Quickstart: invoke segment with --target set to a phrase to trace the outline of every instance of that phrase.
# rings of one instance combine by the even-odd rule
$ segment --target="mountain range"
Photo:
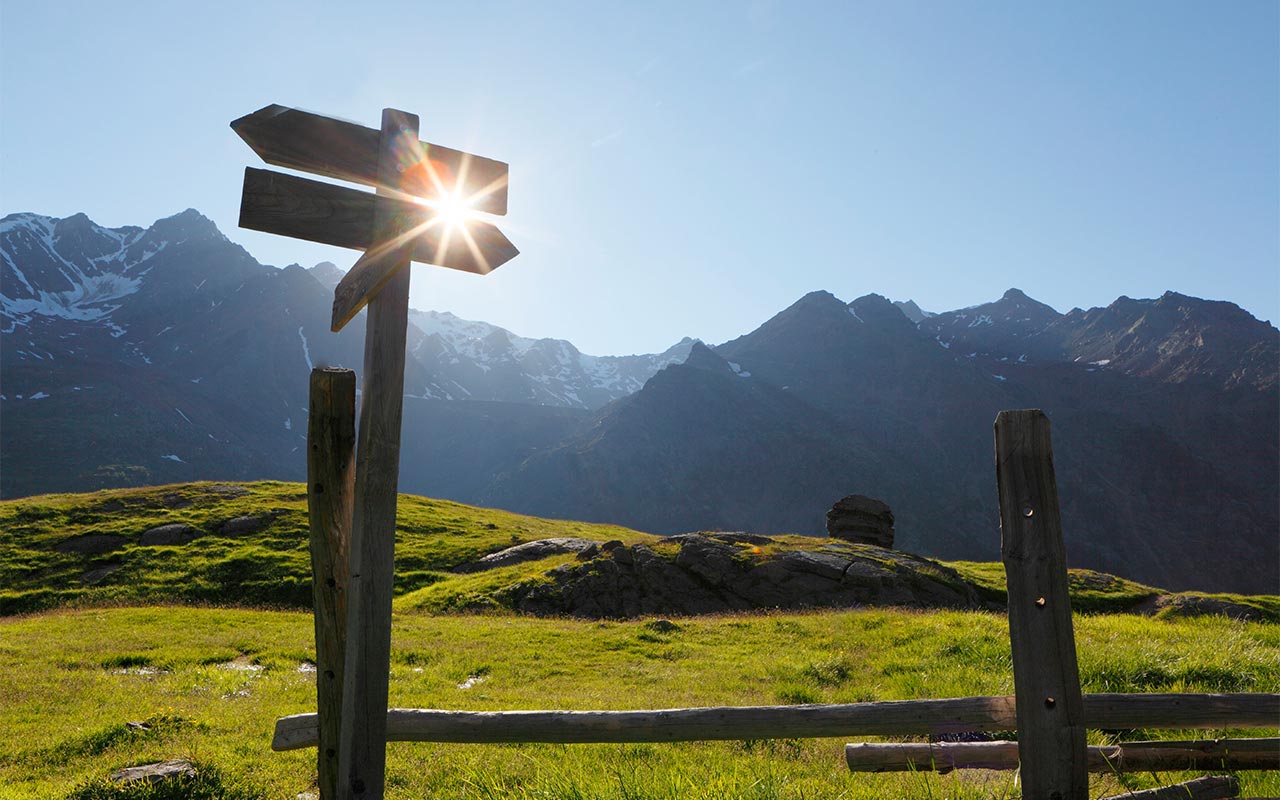
[[[955,560],[998,557],[991,423],[1000,409],[1038,407],[1050,414],[1069,562],[1172,588],[1280,592],[1280,331],[1230,303],[1167,294],[1062,314],[1012,288],[992,303],[937,314],[872,294],[845,302],[826,292],[809,293],[744,336],[714,347],[688,338],[659,354],[589,357],[565,340],[523,338],[494,325],[435,311],[411,312],[400,490],[550,516],[613,522],[657,533],[720,529],[822,534],[825,509],[850,492],[878,496],[894,509],[901,549]],[[311,365],[360,366],[363,324],[357,320],[337,335],[327,332],[332,289],[342,273],[332,264],[278,268],[261,264],[192,209],[144,228],[104,228],[81,214],[61,219],[24,212],[0,219],[0,496],[203,479],[302,478],[307,376]]]

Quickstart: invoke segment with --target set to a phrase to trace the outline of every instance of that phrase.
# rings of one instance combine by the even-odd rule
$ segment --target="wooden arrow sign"
[[[497,227],[474,219],[460,225],[449,225],[431,208],[417,203],[256,168],[246,168],[239,223],[240,227],[354,249],[368,250],[383,242],[374,235],[375,210],[382,207],[390,221],[389,244],[413,260],[477,274],[486,274],[516,256],[519,252]]]
[[[402,194],[433,200],[452,194],[477,211],[501,215],[507,212],[508,164],[414,139],[418,146],[406,146],[397,156],[399,163],[391,185],[378,180],[379,131],[353,123],[278,105],[271,105],[231,122],[232,129],[267,163],[347,181],[377,186]]]

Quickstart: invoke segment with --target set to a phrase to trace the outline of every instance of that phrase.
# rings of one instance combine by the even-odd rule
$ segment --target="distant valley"
[[[999,551],[990,424],[1002,408],[1041,407],[1050,414],[1070,563],[1172,588],[1276,593],[1280,587],[1280,331],[1232,304],[1171,293],[1063,314],[1013,288],[989,304],[936,314],[871,294],[846,302],[826,292],[811,292],[739,339],[713,346],[685,338],[660,354],[588,356],[564,340],[521,338],[499,327],[437,311],[412,312],[400,490],[546,516],[612,522],[659,534],[710,529],[821,534],[825,509],[852,491],[883,498],[897,515],[900,548],[946,559],[993,559]],[[5,496],[211,479],[302,478],[307,374],[312,365],[360,366],[363,327],[358,321],[337,335],[327,332],[335,266],[263,266],[190,209],[146,228],[102,228],[81,214],[62,220],[25,212],[0,219],[0,495]]]

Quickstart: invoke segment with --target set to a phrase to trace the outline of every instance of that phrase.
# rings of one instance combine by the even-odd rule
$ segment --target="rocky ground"
[[[504,606],[532,615],[619,619],[651,615],[692,615],[751,610],[823,608],[885,607],[1004,610],[1003,598],[970,581],[953,568],[928,559],[874,545],[815,539],[811,547],[800,549],[771,537],[742,532],[674,535],[651,543],[600,542],[583,538],[559,537],[523,543],[456,567],[456,572],[473,573],[530,562],[561,554],[575,554],[575,560],[550,569],[537,578],[518,581],[498,591],[494,597]],[[1254,605],[1232,601],[1229,597],[1153,592],[1118,610],[1148,615],[1216,615],[1258,621],[1269,616]],[[1085,572],[1072,578],[1084,584],[1111,576]]]

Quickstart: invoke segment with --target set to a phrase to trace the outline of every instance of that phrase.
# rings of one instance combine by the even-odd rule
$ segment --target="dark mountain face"
[[[0,480],[5,496],[60,489],[93,488],[205,478],[299,477],[304,471],[296,458],[306,427],[306,368],[313,357],[337,364],[357,364],[362,345],[358,333],[328,336],[325,291],[301,269],[278,270],[257,264],[244,250],[228,241],[209,220],[190,210],[146,228],[102,229],[81,214],[63,221],[17,214],[0,221],[0,250],[4,255],[2,364],[4,425],[0,435],[6,465]]]
[[[668,533],[710,527],[740,530],[785,530],[802,519],[805,533],[820,533],[826,508],[812,504],[812,494],[839,492],[842,482],[854,475],[881,488],[865,443],[834,419],[811,408],[785,390],[759,380],[697,343],[685,363],[664,368],[639,392],[606,408],[589,426],[556,447],[528,458],[512,474],[501,476],[483,496],[485,502],[561,514],[572,508],[574,517],[605,521],[625,519],[644,530]]]
[[[1280,361],[1280,337],[1275,327],[1256,319],[1233,303],[1202,300],[1168,291],[1157,300],[1133,300],[1123,297],[1104,309],[1075,310],[1044,330],[1043,338],[1058,345],[1060,352],[1074,360],[1106,365],[1132,375],[1170,383],[1200,384],[1228,390],[1243,386],[1266,391],[1277,386],[1277,365]]]
[[[942,347],[955,350],[957,355],[1005,356],[1025,362],[1028,356],[1028,342],[1062,316],[1049,306],[1034,300],[1017,288],[1009,290],[997,301],[955,311],[938,314],[920,321],[920,330],[933,336]]]
[[[486,497],[496,503],[554,516],[586,515],[669,533],[698,528],[821,533],[820,512],[845,493],[857,492],[882,497],[895,509],[900,547],[949,558],[997,558],[999,539],[992,460],[992,421],[1005,408],[1043,407],[1053,420],[1057,472],[1071,564],[1117,572],[1158,585],[1275,593],[1280,557],[1277,474],[1280,407],[1275,389],[1216,388],[1203,380],[1173,379],[1177,371],[1136,371],[1060,356],[1034,345],[1068,318],[1014,290],[987,306],[923,318],[918,327],[890,302],[871,294],[846,305],[827,293],[809,294],[750,334],[710,351],[696,349],[685,366],[664,369],[638,393],[605,409],[592,429],[503,477]],[[1214,355],[1216,374],[1235,374],[1275,337],[1276,330],[1249,317]],[[1210,325],[1192,307],[1176,331]],[[1275,365],[1255,385],[1273,386]]]
[[[0,400],[3,404],[1,496],[208,478],[300,478],[306,470],[301,447],[306,430],[307,372],[314,365],[359,367],[363,356],[362,316],[336,335],[328,332],[333,287],[342,276],[334,264],[278,269],[260,264],[196,211],[189,210],[146,228],[103,229],[82,214],[62,220],[19,213],[0,219]],[[603,359],[584,355],[566,341],[521,339],[498,327],[415,311],[430,333],[410,324],[404,391],[411,400],[441,398],[459,401],[455,406],[410,402],[406,410],[406,488],[431,493],[418,474],[440,479],[445,487],[469,497],[497,470],[569,431],[582,414],[543,411],[541,402],[586,410],[634,391],[662,365],[684,358],[691,341],[658,355]],[[437,442],[467,443],[485,454],[443,458]],[[495,409],[493,404],[466,405],[467,399],[518,401],[529,407]],[[433,347],[448,339],[444,359],[431,358]],[[428,455],[466,468],[436,468]],[[489,374],[505,375],[506,383],[491,381]]]
[[[824,291],[807,295],[751,333],[713,349],[687,339],[661,355],[589,357],[564,341],[524,339],[498,327],[439,312],[416,312],[409,332],[401,489],[552,516],[616,522],[656,532],[721,529],[822,534],[825,509],[846,493],[870,494],[892,505],[901,548],[947,558],[996,558],[999,542],[992,460],[991,422],[1001,409],[1040,407],[1050,416],[1070,561],[1165,587],[1277,592],[1280,567],[1280,332],[1232,305],[1172,294],[1062,315],[1014,289],[993,303],[934,315],[871,294],[847,304]],[[103,229],[81,215],[61,220],[21,213],[0,219],[0,494],[7,496],[199,479],[301,478],[305,470],[306,382],[311,365],[360,366],[363,343],[359,319],[337,336],[327,331],[337,267],[263,267],[193,210],[146,228]]]

